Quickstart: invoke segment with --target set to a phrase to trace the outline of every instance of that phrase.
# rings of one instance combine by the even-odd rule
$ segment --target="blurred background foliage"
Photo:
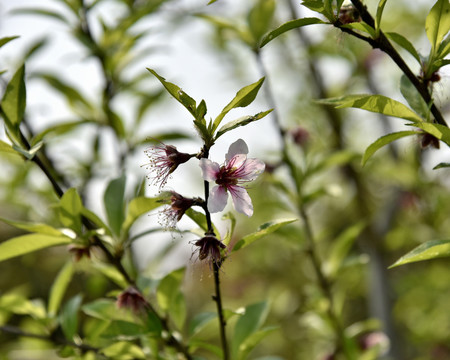
[[[357,340],[362,352],[367,346],[367,334],[383,331],[390,339],[390,348],[381,357],[395,359],[450,359],[449,268],[446,258],[388,269],[399,257],[425,240],[449,238],[450,195],[446,169],[430,170],[449,154],[447,149],[422,148],[420,139],[401,141],[379,152],[362,168],[360,163],[363,150],[378,137],[401,125],[398,119],[390,119],[358,110],[336,109],[317,103],[316,99],[356,93],[382,94],[405,102],[399,90],[400,72],[386,56],[329,26],[312,26],[289,32],[263,49],[257,48],[262,35],[289,19],[311,15],[299,2],[259,0],[242,2],[220,0],[206,7],[206,1],[110,1],[54,0],[42,5],[27,3],[3,14],[0,20],[45,18],[46,40],[32,43],[25,38],[15,39],[0,50],[10,55],[1,62],[2,81],[5,85],[21,62],[27,63],[28,104],[34,94],[45,91],[44,104],[29,106],[21,128],[33,144],[45,139],[42,150],[64,188],[76,187],[86,206],[104,217],[103,193],[108,181],[127,173],[127,198],[154,191],[142,185],[145,176],[143,151],[154,138],[177,145],[181,150],[194,151],[201,146],[185,114],[172,109],[179,107],[144,68],[159,65],[163,74],[198,99],[209,96],[213,109],[226,103],[235,90],[266,75],[265,85],[254,105],[255,113],[274,106],[275,112],[259,123],[225,136],[218,148],[226,149],[233,139],[241,137],[249,143],[250,155],[264,159],[269,171],[248,189],[256,210],[253,218],[238,217],[233,242],[254,231],[262,223],[279,218],[299,218],[298,202],[307,210],[324,271],[329,277],[334,300],[342,326]],[[223,268],[222,282],[225,307],[232,310],[267,299],[271,307],[265,324],[278,326],[249,354],[251,359],[333,359],[334,346],[332,328],[326,313],[328,305],[312,268],[303,220],[294,223],[230,256]],[[143,278],[157,279],[185,263],[189,267],[183,288],[189,319],[204,311],[214,311],[210,270],[193,257],[188,235],[159,233],[140,239],[133,258]],[[58,227],[55,192],[36,166],[14,155],[1,153],[0,216],[10,219],[43,222]],[[71,256],[65,247],[56,247],[0,262],[0,296],[11,293],[45,302],[57,272]],[[403,34],[421,51],[426,52],[424,27],[426,15],[435,1],[404,1],[388,1],[381,28]],[[80,260],[66,296],[67,300],[82,292],[85,303],[115,289],[113,282]],[[57,359],[47,342],[0,334],[0,359]],[[54,70],[39,59],[61,31],[73,40],[72,59],[56,57],[60,64]],[[286,149],[301,179],[301,192],[297,196],[287,170],[281,165],[281,141],[275,121],[286,131]],[[449,112],[448,80],[444,72],[434,87],[435,98],[445,117]],[[41,326],[30,318],[4,311],[0,302],[0,320],[32,330]],[[189,184],[174,177],[173,189],[201,194],[201,183]],[[200,335],[204,342],[218,343],[216,323],[209,324]],[[146,216],[135,226],[141,230],[159,227],[156,215]],[[0,241],[19,235],[19,230],[0,222]],[[199,171],[195,166],[184,171],[184,179]],[[181,231],[193,226],[188,220],[178,226]],[[178,39],[190,42],[177,52]],[[16,35],[3,26],[2,37]],[[376,8],[377,1],[366,1],[370,11]],[[224,152],[217,151],[216,161],[221,161]],[[21,42],[22,51],[14,51],[16,43]],[[405,52],[404,59],[418,70]]]

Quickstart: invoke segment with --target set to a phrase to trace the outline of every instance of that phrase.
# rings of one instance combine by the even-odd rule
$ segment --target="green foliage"
[[[121,227],[125,217],[125,190],[126,178],[123,174],[121,177],[112,180],[108,185],[104,194],[104,203],[109,225],[113,233],[117,236],[120,234]]]
[[[50,317],[56,315],[60,307],[65,293],[68,287],[73,275],[74,271],[73,262],[67,262],[65,266],[61,268],[50,290],[48,306],[48,313]]]
[[[424,243],[409,252],[403,256],[392,265],[391,264],[390,268],[410,263],[446,257],[450,257],[450,240],[432,240]]]

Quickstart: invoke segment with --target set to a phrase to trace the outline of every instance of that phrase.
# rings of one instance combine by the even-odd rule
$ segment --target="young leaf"
[[[46,224],[41,223],[37,223],[11,220],[1,217],[0,216],[0,221],[1,221],[15,227],[29,232],[38,233],[54,236],[60,236],[65,234],[62,231],[51,226]]]
[[[229,122],[224,125],[218,130],[216,134],[215,139],[216,140],[222,135],[225,133],[238,127],[248,125],[248,124],[263,118],[264,117],[271,112],[272,112],[273,109],[263,112],[261,112],[253,116],[245,116]]]
[[[426,19],[425,27],[426,33],[432,47],[431,53],[434,54],[444,37],[450,30],[450,4],[448,0],[438,0],[432,8]]]
[[[126,178],[124,174],[120,177],[112,180],[108,185],[104,194],[104,204],[108,220],[109,225],[113,233],[118,236],[120,233],[121,227],[124,220],[124,202],[125,190]]]
[[[446,37],[441,43],[438,50],[438,58],[442,59],[446,57],[450,52],[450,35],[447,35]]]
[[[213,312],[203,312],[205,313],[200,313],[195,316],[194,317],[189,324],[189,328],[188,333],[191,337],[195,335],[201,331],[204,327],[214,319],[217,317],[217,313]]]
[[[433,166],[433,170],[439,169],[442,168],[446,168],[450,167],[450,163],[442,162],[440,163],[434,167]]]
[[[427,260],[445,257],[450,257],[450,240],[432,240],[424,243],[414,249],[403,256],[392,265],[388,268],[391,268],[409,263]]]
[[[300,19],[292,20],[285,23],[270,32],[261,39],[260,47],[262,47],[282,34],[290,30],[301,27],[309,25],[318,24],[327,24],[327,23],[317,18],[302,18]]]
[[[245,247],[246,247],[255,241],[277,230],[281,227],[291,223],[298,220],[296,219],[289,219],[287,220],[278,220],[267,222],[260,226],[256,232],[246,235],[235,244],[232,250],[233,252]]]
[[[331,98],[317,101],[320,103],[334,105],[338,108],[345,108],[349,107],[358,108],[377,113],[381,113],[385,115],[409,120],[415,123],[422,122],[422,118],[409,108],[403,104],[390,98],[380,95],[363,95],[349,95],[337,98]]]
[[[399,132],[391,133],[387,135],[383,136],[378,139],[367,148],[363,156],[362,161],[362,166],[364,166],[370,157],[378,150],[384,146],[396,140],[407,136],[416,135],[420,132],[417,131],[401,131]]]
[[[71,229],[77,233],[77,234],[81,233],[81,214],[83,207],[81,200],[75,188],[71,188],[65,192],[60,201],[57,214],[58,214],[59,219],[64,226]]]
[[[35,233],[37,234],[29,234],[16,237],[8,240],[0,244],[0,261],[2,261],[18,256],[22,255],[42,249],[49,247],[66,244],[70,244],[71,240],[68,236],[57,236]]]
[[[121,341],[113,344],[102,349],[101,353],[107,357],[113,359],[146,359],[146,355],[140,347],[130,342]]]
[[[10,136],[12,136],[15,143],[20,144],[21,140],[19,131],[19,127],[24,115],[26,104],[26,90],[24,78],[25,74],[25,65],[22,65],[16,72],[10,82],[7,84],[5,92],[1,101],[1,114],[3,117]]]
[[[244,313],[237,321],[234,330],[234,332],[231,343],[231,351],[233,359],[238,359],[241,344],[251,335],[257,331],[262,325],[265,321],[267,317],[269,311],[269,307],[268,303],[264,301],[259,303],[253,304],[246,307]]]
[[[378,36],[380,29],[381,20],[383,11],[387,0],[380,0],[377,9],[375,23],[375,29],[377,36]]]
[[[222,120],[227,113],[234,108],[241,107],[245,107],[252,103],[256,96],[264,81],[264,77],[254,83],[244,87],[237,92],[236,95],[230,103],[226,105],[220,114],[216,118],[214,121],[212,131],[214,132],[220,124]]]
[[[112,265],[106,263],[100,262],[93,262],[93,267],[98,270],[105,276],[120,287],[125,289],[128,285],[128,283],[126,279],[125,279],[123,275],[117,268]]]
[[[250,11],[247,19],[250,31],[253,36],[256,48],[263,34],[267,32],[272,22],[276,4],[274,0],[258,0],[255,5]]]
[[[194,99],[184,92],[181,88],[174,84],[166,81],[164,78],[157,74],[153,69],[147,68],[147,70],[153,74],[162,84],[171,95],[179,102],[196,118],[196,103]]]
[[[82,301],[82,296],[79,294],[69,300],[63,307],[60,316],[61,327],[65,336],[67,340],[72,341],[75,335],[78,331],[78,312],[80,308]]]
[[[196,211],[191,208],[187,210],[185,214],[195,222],[200,228],[206,232],[208,229],[206,218],[206,217],[203,213]],[[218,239],[219,239],[219,233],[217,229],[213,223],[213,229]]]
[[[142,215],[162,205],[159,198],[136,197],[129,202],[126,217],[123,223],[122,227],[122,231],[125,237],[126,237],[130,228],[135,221]]]
[[[61,303],[67,288],[72,278],[74,271],[73,261],[69,260],[60,271],[57,276],[51,287],[49,295],[48,309],[48,313],[51,317],[56,315],[59,310]]]
[[[180,291],[180,287],[185,275],[185,268],[180,268],[170,273],[163,278],[160,283],[157,290],[157,300],[159,305],[162,310],[166,312],[171,311],[171,307],[176,301],[176,299]]]
[[[363,22],[355,22],[343,25],[342,26],[342,27],[351,29],[356,30],[367,33],[372,38],[376,38],[376,32],[374,28],[367,24]]]
[[[423,123],[407,124],[408,125],[417,127],[432,135],[438,139],[444,142],[448,145],[450,146],[450,129],[445,126],[438,124],[421,122]]]
[[[407,51],[416,59],[419,64],[421,64],[421,59],[419,54],[410,41],[402,35],[394,32],[386,32],[385,34],[387,38],[395,42],[402,47]]]

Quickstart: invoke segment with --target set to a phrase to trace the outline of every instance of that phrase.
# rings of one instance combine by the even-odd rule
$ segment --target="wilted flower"
[[[420,136],[420,140],[421,148],[424,149],[430,146],[431,147],[437,149],[441,148],[440,147],[439,139],[432,135],[424,132],[425,133],[418,135]]]
[[[299,126],[289,131],[289,133],[293,139],[294,143],[301,147],[306,145],[309,140],[310,136],[309,132],[304,128]]]
[[[251,158],[247,158],[248,148],[245,142],[241,138],[230,145],[225,162],[222,166],[208,159],[201,159],[200,163],[203,173],[204,180],[209,181],[215,181],[217,185],[213,187],[210,192],[207,205],[209,211],[213,213],[221,211],[225,208],[228,198],[228,192],[231,194],[234,206],[237,211],[249,216],[253,215],[253,206],[250,198],[246,190],[242,184],[256,179],[259,174],[264,171],[265,165],[261,160]]]
[[[215,263],[220,266],[223,259],[221,254],[221,250],[225,249],[226,245],[224,244],[213,235],[207,235],[204,237],[194,242],[194,245],[199,247],[198,251],[199,255],[199,259],[202,260],[208,259],[211,263]]]
[[[155,174],[151,180],[154,185],[158,184],[162,188],[167,182],[169,175],[175,171],[179,165],[188,161],[193,155],[179,152],[175,146],[167,145],[161,142],[159,145],[155,145],[144,151],[150,160],[149,164],[144,165]]]
[[[196,198],[186,198],[179,194],[173,191],[166,193],[171,196],[167,199],[168,206],[160,213],[164,218],[164,225],[169,228],[174,228],[177,222],[180,221],[183,216],[188,209],[195,205],[201,205],[203,200]]]
[[[133,286],[130,286],[118,296],[117,300],[117,304],[118,308],[125,308],[129,309],[138,314],[143,312],[147,307],[148,305],[145,299],[140,292],[140,291]]]
[[[70,244],[68,247],[69,252],[74,256],[74,260],[77,262],[81,260],[84,257],[90,258],[90,250],[89,246],[87,246],[79,244]]]

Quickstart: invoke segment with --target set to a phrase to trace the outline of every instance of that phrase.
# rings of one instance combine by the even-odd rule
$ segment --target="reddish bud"
[[[147,302],[138,289],[132,286],[123,291],[118,297],[116,303],[119,308],[126,308],[131,310],[137,314],[141,314],[148,307]]]

